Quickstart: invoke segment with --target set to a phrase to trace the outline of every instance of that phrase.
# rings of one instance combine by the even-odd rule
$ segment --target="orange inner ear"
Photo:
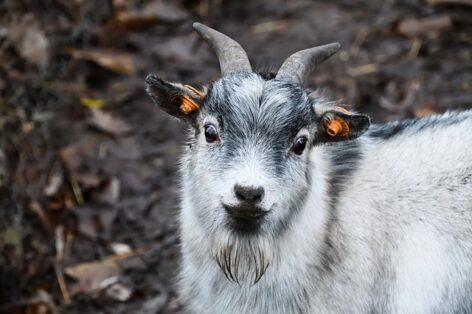
[[[343,137],[347,137],[349,133],[349,126],[347,122],[341,119],[335,119],[330,121],[329,121],[326,126],[326,131],[329,136],[334,137],[340,136]]]
[[[179,108],[182,113],[186,115],[188,115],[197,111],[200,109],[197,103],[188,97],[184,95],[183,97],[182,95],[182,100],[181,104]]]

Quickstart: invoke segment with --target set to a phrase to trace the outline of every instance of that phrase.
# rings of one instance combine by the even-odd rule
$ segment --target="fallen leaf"
[[[127,11],[122,6],[116,15],[114,22],[120,27],[127,29],[136,30],[147,28],[155,25],[159,23],[166,24],[174,24],[182,22],[188,17],[188,14],[171,2],[157,0],[159,1],[152,1],[142,8],[140,9]]]
[[[121,185],[121,183],[118,178],[114,177],[112,177],[106,184],[102,191],[97,191],[97,192],[94,196],[94,200],[108,204],[112,205],[117,203],[120,197]]]
[[[83,146],[79,144],[73,144],[68,146],[61,148],[58,153],[59,157],[69,172],[74,173],[79,169],[83,161],[83,157],[85,153],[85,150]]]
[[[95,239],[99,236],[102,238],[109,238],[111,234],[112,225],[117,213],[117,209],[110,207],[105,208],[101,207],[78,206],[72,209],[73,213],[77,216],[78,220],[78,229],[81,234],[90,238]]]
[[[113,51],[105,50],[95,50],[73,49],[67,49],[66,52],[68,52],[73,58],[87,60],[95,63],[100,66],[104,68],[120,74],[126,74],[130,75],[135,73],[136,71],[132,55]]]
[[[276,32],[284,30],[289,26],[289,22],[285,20],[273,20],[275,21],[270,21],[261,23],[251,26],[251,31],[255,34],[268,33],[272,32]]]
[[[158,21],[157,16],[149,12],[144,12],[140,11],[128,12],[124,11],[118,13],[115,18],[119,26],[124,28],[136,30],[143,29],[155,25]]]
[[[435,102],[431,101],[430,101],[423,104],[414,110],[415,117],[420,118],[432,115],[438,113]]]
[[[60,187],[62,186],[63,182],[63,175],[61,172],[57,171],[50,175],[47,186],[45,187],[43,191],[44,195],[50,197],[56,195]]]
[[[70,294],[75,295],[79,293],[85,293],[94,296],[103,289],[105,289],[118,282],[120,276],[127,267],[125,263],[129,260],[134,258],[150,250],[147,248],[141,248],[129,253],[110,256],[102,260],[80,264],[66,268],[65,273],[72,278],[76,279],[76,283],[70,285]],[[120,295],[116,294],[119,297],[127,296],[123,291],[119,291]]]
[[[22,249],[21,233],[17,230],[12,228],[8,228],[4,230],[0,230],[0,252],[2,252],[2,255],[0,255],[0,269],[3,265],[7,264],[11,265],[15,267],[19,266],[19,263],[21,259],[22,255],[23,247]]]
[[[109,297],[115,300],[122,302],[128,301],[131,297],[132,295],[132,289],[118,282],[111,285],[106,289],[105,294]]]
[[[92,112],[92,116],[90,120],[90,123],[97,128],[111,135],[116,136],[122,135],[131,131],[132,127],[122,120],[116,117],[114,117],[110,114],[103,111],[99,109],[93,109]]]
[[[439,15],[441,16],[436,16],[419,19],[412,18],[401,21],[398,26],[398,31],[399,33],[409,37],[416,37],[420,35],[441,31],[447,30],[452,28],[452,20],[450,16],[446,15]]]
[[[78,182],[83,189],[88,190],[98,188],[102,181],[102,179],[97,175],[91,173],[85,172],[80,172],[76,174]]]
[[[81,264],[64,269],[66,274],[77,280],[75,284],[70,285],[70,294],[74,295],[78,293],[94,293],[103,289],[104,287],[103,282],[111,278],[121,276],[121,269],[115,259],[104,259],[106,260]]]
[[[358,77],[361,76],[378,72],[378,66],[375,64],[368,64],[353,68],[348,68],[347,72],[350,76],[354,77]]]
[[[44,69],[46,68],[49,62],[49,47],[50,45],[46,35],[43,31],[36,19],[31,15],[29,14],[24,16],[20,21],[15,21],[11,26],[8,35],[10,40],[11,40],[21,56],[30,63],[34,64]]]
[[[115,242],[110,244],[110,247],[115,254],[127,254],[132,252],[132,251],[131,247],[128,244]]]
[[[102,99],[89,98],[83,97],[85,98],[81,98],[81,101],[82,105],[90,109],[98,109],[104,106],[105,105],[105,101]]]

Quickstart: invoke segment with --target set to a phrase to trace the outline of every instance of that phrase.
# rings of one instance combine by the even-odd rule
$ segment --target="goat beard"
[[[240,282],[250,280],[255,284],[259,282],[266,272],[272,258],[272,251],[269,240],[261,237],[249,238],[242,238],[231,234],[227,234],[215,240],[213,254],[214,259],[228,280],[240,284]]]

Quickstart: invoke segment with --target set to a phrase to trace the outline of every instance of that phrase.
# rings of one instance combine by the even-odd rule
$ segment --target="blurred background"
[[[327,95],[371,115],[375,122],[424,116],[448,110],[459,110],[472,107],[472,0],[406,0],[398,1],[344,0],[309,1],[143,0],[0,0],[0,313],[173,313],[181,311],[174,285],[179,255],[176,218],[178,209],[177,160],[183,137],[182,126],[156,109],[144,93],[143,80],[147,73],[155,73],[168,80],[204,84],[219,77],[218,62],[209,49],[191,30],[191,22],[200,21],[233,37],[246,49],[254,68],[276,71],[285,58],[295,51],[316,45],[339,41],[344,48],[311,76],[311,87],[323,89]]]

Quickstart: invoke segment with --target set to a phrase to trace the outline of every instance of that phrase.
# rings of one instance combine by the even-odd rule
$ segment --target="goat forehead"
[[[259,138],[265,136],[284,140],[284,134],[289,137],[293,136],[303,127],[310,125],[315,119],[306,94],[301,87],[284,82],[275,80],[267,81],[255,73],[241,73],[221,79],[213,85],[204,110],[219,119],[225,132],[240,138],[245,138],[256,134]]]

